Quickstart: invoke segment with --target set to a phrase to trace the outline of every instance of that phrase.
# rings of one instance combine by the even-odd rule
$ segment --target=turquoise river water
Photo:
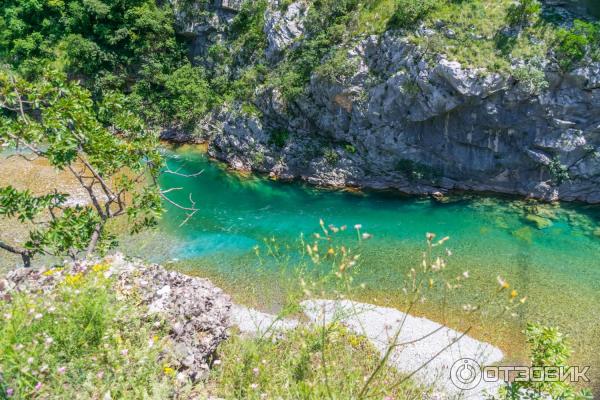
[[[169,207],[158,231],[122,243],[125,251],[212,278],[231,290],[240,289],[240,298],[271,308],[282,278],[276,267],[259,273],[255,247],[271,236],[296,251],[301,233],[308,235],[318,230],[320,218],[336,226],[360,224],[374,237],[360,244],[362,262],[358,278],[366,287],[357,297],[377,303],[394,305],[402,300],[401,282],[411,268],[420,266],[426,231],[451,238],[446,244],[453,254],[447,267],[459,274],[468,270],[470,277],[455,299],[444,301],[444,307],[435,296],[416,309],[416,313],[460,327],[474,321],[465,316],[461,306],[499,296],[501,305],[506,293],[498,293],[497,275],[503,276],[527,300],[514,315],[506,314],[499,318],[493,312],[477,318],[475,335],[500,345],[514,361],[525,358],[523,338],[520,332],[529,320],[558,326],[569,335],[574,352],[573,362],[592,366],[592,375],[598,377],[600,338],[600,207],[580,204],[544,205],[534,211],[544,219],[536,221],[526,219],[533,211],[530,203],[511,198],[489,197],[466,194],[441,202],[421,197],[408,197],[388,192],[353,192],[319,189],[299,183],[283,183],[256,176],[243,177],[230,173],[220,164],[209,161],[205,155],[192,146],[169,151],[170,168],[185,173],[205,171],[194,179],[165,174],[163,187],[180,187],[184,190],[169,193],[175,199],[186,204],[190,192],[200,211],[184,225],[179,226],[185,218],[185,212]],[[357,240],[350,227],[348,241]]]

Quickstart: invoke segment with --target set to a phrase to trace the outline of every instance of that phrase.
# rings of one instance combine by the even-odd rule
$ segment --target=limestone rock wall
[[[258,88],[255,105],[260,111],[260,117],[245,114],[238,105],[230,105],[215,114],[213,125],[219,128],[210,136],[209,153],[239,169],[262,171],[283,179],[301,178],[315,184],[334,186],[352,185],[375,188],[394,188],[410,193],[430,193],[455,189],[509,193],[551,200],[561,199],[600,203],[600,64],[595,62],[565,74],[549,62],[544,68],[549,87],[536,95],[512,77],[466,68],[439,55],[433,60],[407,41],[400,32],[389,31],[385,35],[366,37],[349,50],[347,56],[357,67],[353,76],[330,82],[314,76],[304,96],[290,103],[284,102],[276,90]],[[267,10],[265,31],[269,45],[266,56],[271,60],[302,36],[303,2],[295,2],[284,12]],[[279,130],[290,134],[282,148],[272,142],[272,135]],[[564,179],[565,171],[571,179]]]

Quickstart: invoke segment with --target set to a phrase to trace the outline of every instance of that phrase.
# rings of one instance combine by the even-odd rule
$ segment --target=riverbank
[[[449,197],[447,203],[420,197],[403,197],[387,192],[371,192],[351,193],[320,189],[296,183],[289,184],[251,175],[231,175],[224,164],[211,162],[193,147],[185,146],[167,153],[171,169],[186,173],[205,172],[192,179],[169,176],[168,187],[184,187],[180,201],[186,201],[189,194],[203,205],[195,218],[180,226],[186,215],[170,207],[158,230],[131,237],[121,235],[121,250],[126,254],[142,257],[186,273],[208,278],[233,295],[236,301],[266,312],[277,313],[285,302],[291,288],[298,283],[299,264],[275,262],[267,255],[269,243],[264,239],[275,239],[276,245],[289,250],[293,261],[301,254],[300,237],[310,238],[317,230],[320,217],[338,226],[347,225],[349,229],[342,241],[361,252],[362,258],[355,282],[365,284],[353,294],[352,300],[400,309],[405,306],[402,283],[409,270],[420,265],[425,233],[432,232],[451,237],[447,245],[453,254],[447,268],[457,276],[468,270],[470,277],[463,290],[447,299],[431,295],[424,304],[417,304],[411,313],[443,324],[460,331],[472,326],[470,334],[480,341],[492,343],[504,352],[508,363],[522,363],[527,357],[524,337],[521,333],[526,323],[532,321],[558,326],[570,336],[574,353],[572,362],[578,365],[600,365],[593,350],[600,345],[598,334],[598,281],[595,256],[600,242],[594,232],[600,223],[600,215],[595,207],[579,204],[542,205],[513,199],[475,196]],[[516,317],[506,314],[500,320],[491,316],[464,313],[463,306],[484,300],[497,289],[497,275],[508,280],[527,301]],[[363,224],[364,233],[375,235],[372,239],[357,243],[354,224]],[[3,266],[14,266],[18,260],[9,261],[3,253]],[[528,215],[539,215],[542,219],[529,220]]]
[[[159,379],[177,376],[175,390],[186,390],[206,392],[215,376],[209,369],[218,370],[221,364],[235,361],[219,359],[219,345],[228,339],[228,330],[233,326],[250,337],[274,336],[283,342],[285,336],[296,337],[307,325],[285,317],[267,314],[241,306],[232,306],[230,298],[207,280],[190,277],[117,254],[101,260],[76,262],[59,267],[10,271],[0,282],[1,307],[4,311],[13,310],[3,316],[15,324],[11,336],[24,328],[18,324],[24,323],[17,314],[17,299],[35,297],[37,293],[45,293],[41,299],[45,304],[35,311],[42,317],[33,319],[33,326],[37,320],[52,319],[65,310],[58,310],[50,303],[69,292],[78,291],[85,297],[89,291],[113,290],[120,302],[135,304],[130,312],[136,310],[157,332],[149,332],[148,348],[159,347],[163,350],[153,355],[159,365],[169,365],[156,373]],[[389,367],[396,369],[400,375],[408,375],[423,368],[415,377],[422,391],[418,396],[415,385],[411,390],[417,399],[427,398],[435,392],[435,398],[454,398],[458,393],[456,388],[449,380],[449,369],[455,358],[467,357],[479,360],[483,364],[496,363],[502,359],[502,353],[497,349],[427,320],[412,317],[391,309],[380,308],[365,304],[314,300],[301,303],[307,322],[328,330],[337,325],[343,326],[358,337],[347,336],[350,342],[370,341],[370,345],[383,357],[389,347],[402,343],[411,343],[394,349]],[[42,368],[37,362],[32,365],[34,375],[45,385],[33,391],[55,394],[60,380],[68,392],[69,378],[49,372],[38,373],[36,368]],[[20,399],[33,380],[20,380],[8,373],[3,378],[2,387]],[[111,388],[113,396],[120,392],[122,398],[130,397],[133,387]],[[120,351],[126,362],[129,352],[139,351],[125,343]],[[61,336],[53,338],[60,347],[69,337]],[[67,370],[73,367],[66,361],[58,370]],[[477,398],[484,386],[469,394]],[[398,374],[383,372],[386,380]],[[104,313],[111,314],[112,302]],[[37,357],[33,348],[27,354]],[[13,362],[18,364],[21,357],[17,355]],[[439,351],[440,356],[427,363]],[[395,332],[402,332],[392,342]],[[339,356],[331,354],[335,363]],[[285,354],[293,360],[294,354]],[[14,337],[19,341],[23,341],[23,337]],[[119,336],[128,334],[116,331]],[[118,379],[118,370],[113,377]]]

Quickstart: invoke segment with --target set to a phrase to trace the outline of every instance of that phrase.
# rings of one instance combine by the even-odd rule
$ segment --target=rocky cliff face
[[[258,89],[254,103],[261,113],[247,114],[234,104],[215,114],[213,123],[217,128],[210,136],[210,154],[231,164],[234,168],[261,171],[283,179],[301,178],[318,185],[393,188],[410,193],[432,193],[457,189],[517,194],[549,200],[578,200],[593,203],[600,203],[600,64],[596,62],[564,74],[551,62],[543,67],[548,87],[536,93],[513,77],[486,73],[482,70],[464,68],[440,55],[426,57],[423,50],[409,43],[400,32],[388,31],[385,35],[365,37],[347,52],[347,57],[355,68],[351,76],[328,79],[313,76],[304,96],[287,103],[275,89]],[[267,57],[274,60],[282,50],[294,45],[303,32],[302,21],[305,3],[295,2],[284,11],[267,10],[265,30],[268,42]]]

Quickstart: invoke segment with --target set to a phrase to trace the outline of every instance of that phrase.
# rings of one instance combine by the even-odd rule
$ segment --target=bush
[[[570,181],[571,178],[567,167],[562,164],[559,157],[554,157],[548,166],[548,169],[552,179],[553,183],[559,186],[564,183]]]
[[[269,140],[269,144],[274,145],[280,148],[284,147],[289,137],[289,133],[287,130],[283,129],[277,129],[273,131],[272,130],[271,135]]]
[[[541,5],[538,0],[521,0],[516,3],[511,5],[508,10],[507,16],[507,20],[510,26],[520,26],[522,27],[531,24],[534,20],[541,12]]]
[[[566,367],[568,359],[571,353],[567,342],[567,337],[554,327],[549,327],[529,323],[524,333],[531,352],[531,365],[537,367]],[[584,400],[593,398],[591,392],[585,389],[577,392],[566,382],[548,380],[541,376],[537,376],[529,381],[516,381],[505,386],[501,391],[502,398],[509,400],[540,400],[545,399]]]
[[[195,67],[187,63],[169,74],[163,74],[154,78],[154,82],[143,81],[136,85],[134,94],[137,101],[137,108],[145,115],[146,119],[155,124],[163,125],[180,124],[187,128],[189,128],[209,111],[216,101],[216,97],[209,84],[203,69],[199,67]]]
[[[600,24],[587,22],[579,20],[575,20],[572,29],[561,28],[557,33],[556,38],[555,50],[558,62],[563,70],[569,70],[583,60],[588,53],[594,61],[600,58]]]
[[[324,150],[323,156],[326,161],[329,165],[334,166],[339,162],[340,157],[338,153],[333,148],[329,148]]]
[[[349,153],[352,154],[356,154],[357,152],[357,150],[355,146],[349,143],[346,143],[344,146],[344,150]]]
[[[394,13],[391,18],[389,23],[391,27],[409,29],[413,28],[430,12],[441,3],[441,0],[397,0],[396,8]]]
[[[173,392],[174,382],[167,360],[159,361],[166,349],[164,339],[168,335],[159,319],[148,319],[144,310],[137,307],[129,300],[118,299],[113,287],[113,279],[104,276],[105,266],[97,265],[86,272],[66,274],[64,280],[48,293],[14,293],[11,298],[0,299],[0,312],[3,316],[0,325],[0,398],[92,398],[109,397],[122,399],[165,398]],[[56,275],[60,269],[49,269],[43,275]]]
[[[358,59],[349,58],[346,51],[341,50],[336,52],[333,56],[317,67],[315,69],[315,74],[327,81],[333,83],[341,83],[355,75],[358,71]]]
[[[549,83],[546,79],[545,73],[542,68],[535,65],[528,64],[514,70],[513,73],[514,78],[532,95],[538,95],[549,87]]]

